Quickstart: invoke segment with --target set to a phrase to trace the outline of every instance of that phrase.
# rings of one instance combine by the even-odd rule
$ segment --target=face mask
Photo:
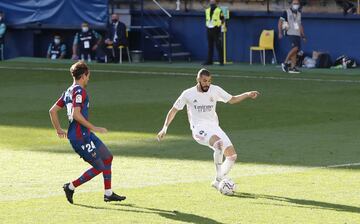
[[[55,37],[54,42],[55,44],[59,44],[60,43],[60,39],[56,38]]]
[[[119,21],[116,19],[112,19],[112,23],[115,23]]]
[[[87,27],[82,27],[82,32],[88,32],[89,28]]]
[[[293,10],[297,11],[300,7],[300,5],[298,4],[293,4],[292,7]]]

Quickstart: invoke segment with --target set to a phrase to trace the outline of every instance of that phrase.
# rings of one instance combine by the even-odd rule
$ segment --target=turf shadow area
[[[350,71],[320,70],[311,70],[296,76],[290,76],[274,66],[260,66],[235,65],[222,68],[214,67],[210,71],[218,75],[214,78],[214,84],[219,85],[232,94],[236,94],[253,89],[259,90],[262,94],[256,101],[249,100],[237,105],[218,104],[217,109],[222,127],[229,136],[237,150],[239,162],[263,164],[310,166],[329,165],[360,162],[358,139],[360,123],[358,113],[354,108],[360,108],[360,102],[357,98],[360,78],[356,69],[346,75]],[[90,99],[90,119],[94,124],[108,128],[110,131],[138,133],[140,137],[128,143],[123,143],[121,138],[115,140],[120,143],[109,143],[104,141],[115,155],[130,157],[211,161],[211,150],[199,146],[192,140],[185,110],[179,113],[169,129],[169,135],[186,136],[182,140],[166,141],[161,144],[155,142],[156,133],[162,127],[166,113],[183,90],[195,84],[195,75],[200,66],[195,64],[182,64],[172,65],[161,63],[138,65],[111,65],[91,64],[91,70],[95,70],[88,89]],[[52,146],[45,150],[46,145],[38,145],[36,138],[49,139],[48,135],[41,136],[37,135],[27,136],[28,132],[36,132],[36,128],[51,128],[48,111],[54,102],[71,83],[68,71],[71,61],[55,63],[44,60],[23,58],[2,63],[1,73],[0,96],[1,107],[0,116],[0,126],[21,127],[29,127],[31,130],[22,130],[8,138],[9,145],[15,145],[28,141],[31,147],[26,147],[28,151],[42,151],[54,153],[73,153],[70,147]],[[141,134],[153,133],[155,141],[141,140]],[[67,126],[66,113],[63,109],[60,115],[63,127]],[[340,79],[347,82],[338,82],[333,79]],[[177,71],[177,76],[169,74]],[[318,81],[304,80],[314,78]]]
[[[272,195],[256,194],[240,192],[239,192],[232,196],[233,197],[237,197],[243,199],[265,199],[273,201],[285,203],[289,203],[291,205],[281,204],[275,204],[277,206],[290,206],[302,208],[332,210],[342,212],[360,213],[360,207],[331,203],[313,200],[303,199],[299,199],[287,197],[276,196]],[[274,206],[274,204],[275,203],[269,203],[269,205]],[[260,203],[263,204],[265,203]]]
[[[91,209],[102,210],[109,210],[122,212],[137,213],[152,214],[156,214],[167,219],[178,221],[185,223],[196,223],[217,224],[221,224],[221,222],[219,222],[213,219],[193,214],[183,212],[174,210],[173,211],[169,210],[158,209],[154,208],[142,207],[131,204],[119,204],[121,203],[112,204],[111,207],[97,206],[96,206],[74,203],[75,206],[78,206]]]

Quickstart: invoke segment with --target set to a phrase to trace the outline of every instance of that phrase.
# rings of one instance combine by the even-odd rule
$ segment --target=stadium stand
[[[140,0],[114,0],[104,1],[100,4],[96,0],[82,1],[77,1],[73,4],[61,4],[54,0],[50,0],[40,8],[30,0],[24,1],[20,4],[9,0],[0,1],[0,7],[7,15],[8,32],[5,38],[5,58],[10,58],[22,56],[42,57],[46,54],[48,43],[52,40],[54,33],[60,32],[63,36],[65,45],[71,46],[74,34],[84,19],[98,32],[104,36],[110,13],[119,12],[123,21],[129,29],[129,49],[141,51],[145,60],[166,60],[171,61],[176,59],[185,60],[204,60],[206,56],[206,38],[204,26],[204,10],[207,5],[207,1],[181,0],[179,5],[173,0],[144,1]],[[303,10],[307,33],[311,34],[308,42],[304,47],[304,51],[323,51],[330,52],[334,58],[344,54],[356,59],[360,60],[360,50],[357,42],[360,37],[360,31],[354,28],[358,23],[360,19],[359,15],[352,15],[344,16],[342,9],[337,6],[335,1],[307,0]],[[230,19],[228,23],[228,56],[230,60],[249,62],[249,47],[258,44],[258,37],[263,29],[276,29],[277,21],[281,13],[288,5],[288,0],[224,0],[219,3],[230,8]],[[284,57],[286,47],[275,39],[276,54],[279,60]],[[358,1],[351,1],[358,6]],[[267,60],[273,60],[271,55]],[[330,40],[337,40],[335,44]]]

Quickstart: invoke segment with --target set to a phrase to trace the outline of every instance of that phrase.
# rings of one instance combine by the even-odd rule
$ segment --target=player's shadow
[[[152,214],[156,214],[167,219],[170,219],[175,221],[179,221],[185,223],[195,223],[218,224],[222,224],[222,223],[210,218],[205,217],[189,213],[185,213],[180,211],[175,211],[152,208],[137,206],[136,206],[132,204],[119,204],[121,203],[112,204],[111,207],[97,206],[88,205],[76,203],[74,203],[74,205],[82,207],[91,209],[104,210],[109,210],[123,212],[135,213]]]
[[[326,202],[312,200],[300,199],[270,195],[258,194],[246,193],[240,192],[238,193],[234,193],[236,194],[231,197],[235,197],[249,199],[265,199],[273,201],[289,203],[291,205],[281,204],[275,204],[277,206],[289,206],[303,208],[317,209],[332,210],[342,212],[360,213],[360,207],[351,206],[347,205],[330,203]],[[265,203],[260,203],[263,204],[267,204]],[[271,205],[274,205],[272,202]]]

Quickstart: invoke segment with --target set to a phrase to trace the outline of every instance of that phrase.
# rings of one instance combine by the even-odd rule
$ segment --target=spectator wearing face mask
[[[94,30],[89,28],[89,24],[85,22],[81,24],[81,31],[76,33],[73,44],[73,52],[72,59],[75,60],[79,59],[84,60],[88,60],[86,61],[91,62],[94,57],[95,57],[96,51],[102,39],[101,35]]]
[[[295,67],[296,65],[297,54],[301,49],[301,39],[306,40],[302,23],[301,12],[299,11],[300,7],[300,0],[293,0],[290,8],[286,10],[280,18],[278,24],[278,31],[279,39],[283,39],[284,34],[291,43],[291,49],[288,54],[284,62],[281,66],[283,71],[289,73],[300,73],[300,71]]]
[[[50,59],[54,59],[52,60],[59,59],[64,59],[66,55],[66,45],[63,43],[60,35],[55,35],[53,40],[49,45],[47,53],[47,58]]]
[[[207,60],[202,64],[205,65],[212,65],[213,63],[214,45],[215,45],[218,52],[219,59],[220,65],[224,65],[223,50],[221,35],[221,28],[224,23],[224,17],[223,13],[221,9],[217,4],[217,0],[210,0],[209,3],[210,6],[205,10],[206,25],[207,31],[208,49]]]
[[[6,24],[4,22],[4,14],[1,10],[0,13],[0,60],[4,60],[4,38],[6,31]]]
[[[109,61],[118,61],[119,59],[119,53],[120,51],[118,50],[119,46],[124,46],[124,47],[128,46],[127,33],[126,29],[126,25],[120,21],[120,17],[119,14],[115,13],[111,15],[111,22],[108,27],[105,39],[106,48],[106,52]]]

